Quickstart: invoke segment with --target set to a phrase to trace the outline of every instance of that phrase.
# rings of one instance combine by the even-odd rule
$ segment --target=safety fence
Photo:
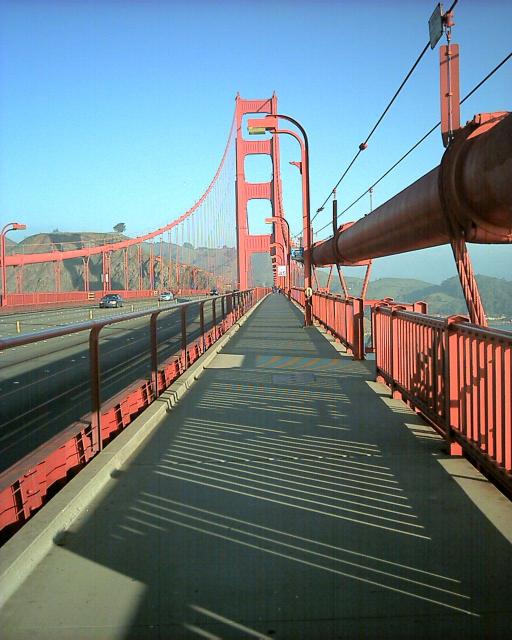
[[[127,314],[108,319],[66,326],[0,340],[0,352],[36,343],[48,342],[46,353],[58,352],[63,348],[56,339],[88,331],[89,384],[90,388],[89,413],[25,456],[0,474],[0,531],[4,540],[41,507],[51,494],[101,451],[106,444],[122,431],[153,401],[255,304],[268,293],[268,289],[257,288],[175,306]],[[112,338],[100,344],[101,331],[106,327],[116,326],[120,330],[132,321],[142,321],[148,330],[149,338],[147,356],[150,362],[150,376],[134,379],[129,386],[105,402],[101,401],[106,381],[102,379],[100,361],[103,348]],[[162,359],[160,339],[164,332],[166,316],[180,319],[173,330],[172,354]],[[43,407],[48,421],[52,420],[52,405]],[[62,392],[55,400],[54,409],[56,413],[63,396]],[[192,314],[195,331],[190,330]]]
[[[350,350],[355,359],[362,359],[367,352],[375,352],[376,378],[390,387],[393,397],[402,399],[419,412],[445,437],[452,453],[464,453],[479,463],[500,485],[512,491],[512,332],[483,328],[469,323],[468,318],[461,316],[440,319],[426,315],[427,307],[423,301],[412,304],[396,303],[390,299],[380,301],[357,298],[344,299],[334,294],[314,292],[312,298],[313,318]],[[291,296],[301,307],[305,305],[304,289],[292,289]],[[363,340],[365,333],[369,338],[365,347]],[[367,324],[371,322],[371,333],[367,331]]]
[[[388,385],[395,397],[401,397],[412,407],[420,411],[449,442],[452,453],[464,452],[478,462],[500,485],[512,491],[512,332],[484,328],[471,324],[464,316],[453,316],[446,319],[438,319],[386,306],[376,306],[373,315],[373,332],[375,344],[377,379]]]
[[[385,302],[388,306],[412,310],[422,313],[426,313],[426,304],[422,302],[412,303],[395,303],[391,297],[384,300],[368,300],[356,297],[344,298],[336,294],[324,292],[314,291],[312,295],[312,313],[314,319],[345,346],[353,355],[354,359],[364,359],[365,353],[373,351],[373,340],[371,331],[372,323],[371,319],[373,308]],[[300,288],[292,288],[291,296],[301,307],[305,307],[305,290]]]
[[[76,291],[60,292],[38,292],[16,293],[9,293],[9,306],[1,308],[5,312],[11,312],[15,309],[21,309],[31,307],[47,306],[69,304],[79,304],[96,303],[105,293],[119,294],[125,299],[149,299],[157,297],[161,293],[157,290],[149,290]],[[182,296],[201,295],[206,295],[210,290],[203,289],[199,290],[182,288],[174,291],[176,295]]]

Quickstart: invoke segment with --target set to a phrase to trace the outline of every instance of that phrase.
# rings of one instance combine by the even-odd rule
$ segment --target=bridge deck
[[[314,329],[302,329],[300,313],[281,296],[273,295],[263,303],[127,465],[109,483],[5,605],[0,615],[5,638],[321,638],[500,638],[511,637],[512,512],[510,503],[463,459],[448,459],[436,434],[402,403],[390,399],[385,387],[373,382],[372,364],[355,362]]]

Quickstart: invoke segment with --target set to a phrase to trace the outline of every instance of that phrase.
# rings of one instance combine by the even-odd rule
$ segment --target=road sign
[[[305,248],[301,247],[300,248],[296,248],[291,250],[290,257],[294,260],[300,262],[304,262],[304,249]]]
[[[278,265],[277,270],[277,275],[280,276],[286,276],[286,266],[284,265]]]
[[[444,13],[442,4],[440,2],[434,10],[429,20],[429,33],[430,43],[431,49],[434,49],[437,43],[441,37],[443,33],[443,17]]]

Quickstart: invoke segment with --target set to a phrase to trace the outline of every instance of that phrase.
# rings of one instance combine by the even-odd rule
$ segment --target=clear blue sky
[[[301,120],[310,137],[312,206],[315,210],[326,197],[428,39],[427,21],[436,3],[431,0],[344,1],[340,0],[217,0],[205,1],[139,0],[0,0],[0,221],[20,220],[28,224],[30,233],[45,231],[110,231],[116,222],[126,222],[128,235],[138,235],[161,226],[183,213],[201,194],[215,173],[226,141],[237,91],[245,98],[265,98],[277,91],[280,111]],[[400,97],[345,181],[339,194],[340,207],[351,202],[439,119],[438,51],[429,51]],[[512,3],[507,0],[460,0],[455,13],[454,41],[461,45],[461,96],[465,94],[511,50]],[[456,273],[447,248],[378,260],[374,277],[406,275],[439,281]],[[439,134],[433,134],[429,141],[374,191],[374,207],[439,163],[443,150]],[[480,112],[511,109],[512,66],[510,62],[462,107],[465,120]],[[291,141],[282,141],[285,204],[293,230],[299,228],[299,184],[296,170],[286,163],[298,157]],[[511,278],[512,247],[475,247],[476,271]],[[355,219],[367,212],[369,203],[366,197],[345,219]],[[328,210],[315,223],[316,229],[328,221]]]

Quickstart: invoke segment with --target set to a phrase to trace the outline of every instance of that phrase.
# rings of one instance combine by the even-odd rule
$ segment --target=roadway
[[[88,332],[82,332],[1,351],[0,393],[2,398],[0,425],[0,473],[79,420],[90,411],[90,400]],[[104,328],[101,333],[100,345],[102,382],[102,402],[107,401],[139,379],[148,379],[151,371],[149,345],[148,318],[129,321]],[[132,304],[119,309],[75,308],[25,313],[21,318],[19,314],[1,317],[3,337],[15,333],[17,319],[21,322],[25,332],[42,330],[58,326],[74,324],[88,320],[92,311],[93,319],[103,319],[132,312]],[[158,320],[159,362],[177,353],[181,346],[181,321],[178,303],[165,303],[166,312],[162,313]],[[187,333],[191,339],[199,335],[199,302],[192,302],[187,315]],[[155,308],[155,301],[135,304],[134,311]],[[205,325],[209,327],[212,319],[210,305],[205,305]]]

